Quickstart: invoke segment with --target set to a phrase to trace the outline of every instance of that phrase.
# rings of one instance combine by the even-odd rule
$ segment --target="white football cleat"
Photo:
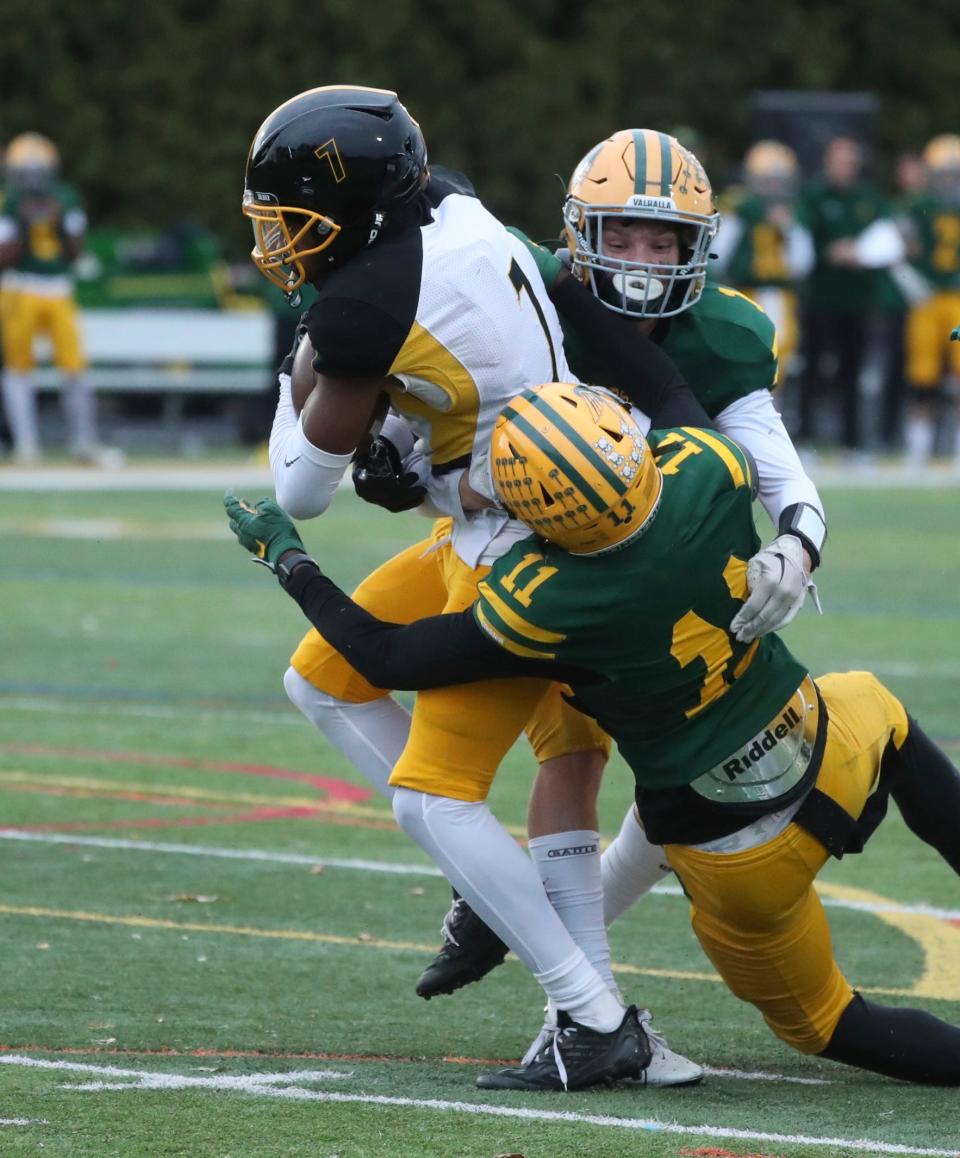
[[[635,1080],[631,1080],[631,1084],[643,1084],[648,1086],[661,1088],[692,1085],[699,1083],[704,1078],[704,1069],[696,1063],[670,1049],[664,1037],[651,1027],[652,1015],[649,1010],[639,1010],[640,1025],[644,1028],[651,1046],[651,1059],[641,1078]]]

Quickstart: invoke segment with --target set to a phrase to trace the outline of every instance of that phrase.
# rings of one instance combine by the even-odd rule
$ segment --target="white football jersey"
[[[491,500],[495,499],[488,458],[494,420],[508,400],[524,390],[548,381],[578,381],[567,365],[559,319],[531,254],[476,198],[440,186],[431,207],[431,219],[393,239],[376,242],[361,258],[352,260],[321,291],[321,300],[311,308],[309,330],[317,355],[314,367],[334,373],[380,374],[392,380],[391,401],[421,439],[435,474],[468,469],[471,487]],[[530,532],[496,509],[455,520],[454,547],[469,565],[495,557]],[[364,334],[361,353],[344,347]]]

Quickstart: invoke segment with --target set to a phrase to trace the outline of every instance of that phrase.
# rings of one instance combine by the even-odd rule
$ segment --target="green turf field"
[[[515,960],[460,994],[424,1004],[412,992],[420,969],[439,944],[438,927],[450,893],[422,853],[395,828],[388,808],[287,704],[279,681],[301,629],[299,611],[231,540],[216,492],[5,492],[0,512],[3,645],[0,663],[0,860],[3,945],[0,1154],[271,1156],[654,1156],[658,1158],[779,1158],[856,1154],[952,1155],[960,1152],[960,1093],[899,1084],[792,1053],[720,985],[688,928],[685,906],[675,887],[661,888],[610,932],[628,998],[653,1009],[672,1045],[710,1067],[706,1083],[690,1090],[618,1090],[565,1095],[484,1095],[473,1078],[490,1060],[517,1058],[540,1025],[540,991]],[[832,535],[820,587],[826,616],[804,613],[787,636],[815,672],[868,666],[882,676],[957,761],[960,672],[960,488],[936,490],[827,490]],[[960,894],[955,877],[891,815],[864,856],[829,865],[823,878],[841,964],[859,988],[960,1021]],[[346,585],[429,527],[415,515],[390,517],[341,493],[325,518],[305,526],[305,538],[327,570]],[[531,755],[518,746],[494,784],[493,810],[520,835],[532,771]],[[631,796],[630,780],[617,762],[605,778],[603,834],[613,836]]]

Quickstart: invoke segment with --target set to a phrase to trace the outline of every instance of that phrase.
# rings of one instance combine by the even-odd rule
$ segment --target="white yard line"
[[[280,1099],[401,1107],[434,1112],[449,1112],[559,1124],[582,1125],[685,1136],[769,1142],[847,1150],[875,1155],[911,1155],[920,1158],[956,1158],[956,1151],[862,1139],[774,1133],[708,1125],[688,1125],[651,1118],[633,1118],[444,1100],[343,1093],[310,1089],[291,1083],[349,1079],[353,1075],[339,1071],[292,1071],[287,1073],[205,1077],[63,1061],[52,1061],[14,1054],[0,1056],[0,1064],[94,1076],[100,1079],[60,1088],[80,1092],[200,1089],[218,1092],[235,1092]]]
[[[75,845],[127,851],[195,856],[244,861],[254,861],[301,866],[337,868],[347,870],[403,875],[441,877],[441,871],[434,866],[353,859],[330,858],[252,849],[236,849],[165,842],[142,841],[116,838],[83,836],[65,833],[49,833],[27,832],[9,829],[0,829],[0,840],[20,841],[44,844]]]
[[[402,875],[441,877],[440,871],[436,867],[407,862],[384,862],[361,859],[331,858],[258,849],[234,848],[83,835],[67,833],[33,832],[0,828],[0,840],[57,845],[69,845],[145,853],[179,855],[313,867],[320,866],[345,870]],[[824,897],[823,902],[826,907],[876,914],[921,915],[946,920],[960,920],[960,909],[947,909],[921,904],[854,901]],[[683,896],[680,886],[671,884],[654,885],[652,892],[660,895]]]

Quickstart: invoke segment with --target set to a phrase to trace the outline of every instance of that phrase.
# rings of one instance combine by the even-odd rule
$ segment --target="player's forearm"
[[[279,377],[279,397],[269,442],[269,457],[277,501],[292,517],[302,519],[315,517],[326,510],[352,458],[352,454],[336,455],[322,451],[310,443],[295,412],[292,401],[289,375],[281,373]]]
[[[739,443],[752,455],[757,468],[760,501],[779,533],[797,533],[797,529],[784,524],[797,521],[793,517],[797,507],[810,509],[799,511],[801,541],[809,540],[808,552],[814,566],[818,564],[826,534],[826,525],[823,505],[816,486],[807,475],[768,390],[757,390],[731,404],[718,414],[718,425],[721,432]]]
[[[695,426],[712,428],[714,424],[671,359],[659,346],[622,316],[611,311],[572,276],[560,279],[551,292],[551,297],[558,310],[577,331],[589,347],[603,350],[605,363],[608,367],[608,380],[600,384],[623,391],[640,410],[650,417],[653,427]]]
[[[430,616],[405,626],[381,621],[356,604],[312,563],[297,566],[289,578],[280,583],[301,608],[310,622],[373,686],[401,690],[419,690],[494,678],[537,676],[567,680],[573,674],[571,670],[538,661],[525,660],[496,646],[477,626],[470,610],[455,614]]]

